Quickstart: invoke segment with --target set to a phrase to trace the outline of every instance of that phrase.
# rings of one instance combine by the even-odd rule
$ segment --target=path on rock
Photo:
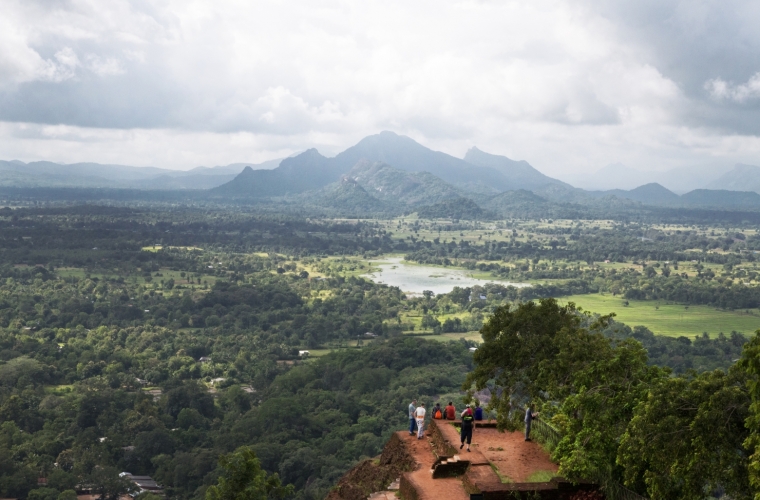
[[[536,481],[536,475],[543,473],[542,481],[546,481],[551,477],[557,475],[558,466],[551,461],[549,455],[541,446],[534,442],[525,442],[523,433],[517,432],[500,432],[494,428],[479,428],[477,432],[477,438],[473,436],[479,450],[498,470],[501,475],[517,483]]]
[[[551,462],[549,454],[538,444],[532,441],[526,442],[522,433],[518,432],[500,432],[494,427],[476,427],[473,432],[472,443],[472,457],[465,457],[466,453],[461,453],[464,459],[477,460],[479,464],[482,457],[495,466],[502,477],[516,483],[535,481],[535,475],[544,472],[547,476],[556,475],[558,469],[557,465]],[[459,434],[451,423],[440,423],[439,427],[442,437],[450,444],[455,446],[459,441]],[[549,477],[544,477],[542,481],[547,481]]]
[[[470,496],[466,493],[460,479],[456,477],[433,479],[431,469],[436,458],[428,437],[419,440],[414,436],[410,436],[406,433],[403,437],[408,446],[411,453],[418,465],[416,470],[407,474],[411,482],[413,482],[419,495],[419,500],[469,500]]]

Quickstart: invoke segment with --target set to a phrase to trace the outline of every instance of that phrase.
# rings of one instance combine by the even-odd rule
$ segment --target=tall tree
[[[755,493],[755,500],[760,500],[760,329],[755,335],[745,346],[738,365],[747,375],[746,385],[751,399],[748,415],[745,424],[750,433],[744,443],[745,447],[751,453],[748,466],[750,483],[758,493]]]
[[[268,474],[261,468],[260,461],[250,447],[244,446],[239,448],[230,454],[220,457],[219,464],[223,472],[216,485],[209,487],[206,493],[206,500],[259,500],[280,499],[288,497],[294,492],[291,485],[283,486],[277,474]]]
[[[644,487],[652,500],[679,498],[687,500],[702,500],[709,492],[723,491],[732,499],[751,499],[748,474],[748,454],[743,451],[743,444],[749,433],[743,424],[748,415],[750,400],[745,383],[747,376],[735,367],[727,373],[720,370],[686,377],[663,378],[652,385],[646,398],[636,407],[634,416],[621,440],[617,462],[625,467],[625,479],[627,484],[638,489]]]
[[[536,303],[530,302],[499,308],[481,331],[484,341],[474,355],[475,369],[468,377],[465,386],[481,389],[491,384],[493,397],[491,406],[496,409],[500,426],[509,430],[521,426],[524,406],[529,400],[543,406],[542,419],[551,419],[563,434],[552,455],[560,464],[560,472],[571,479],[594,479],[607,482],[622,479],[622,469],[615,464],[619,437],[624,433],[637,403],[646,396],[648,385],[666,374],[663,370],[648,366],[646,352],[639,342],[631,340],[616,342],[599,333],[608,323],[609,317],[594,319],[578,310],[573,303],[561,307],[554,299],[544,299]]]

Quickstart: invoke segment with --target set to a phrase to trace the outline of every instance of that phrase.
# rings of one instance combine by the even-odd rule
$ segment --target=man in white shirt
[[[422,439],[424,432],[424,422],[426,411],[424,407],[424,403],[420,403],[420,406],[416,408],[415,413],[417,428],[417,438]]]

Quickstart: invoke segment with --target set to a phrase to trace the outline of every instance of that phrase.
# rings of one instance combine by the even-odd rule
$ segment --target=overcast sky
[[[526,160],[549,175],[593,171],[615,161],[647,171],[678,167],[760,162],[760,2],[739,0],[531,1],[260,0],[252,1],[0,0],[0,159],[107,162],[184,169],[205,165],[263,161],[314,147],[330,157],[368,135],[387,129],[410,136],[425,145],[461,157],[473,144],[486,151]]]

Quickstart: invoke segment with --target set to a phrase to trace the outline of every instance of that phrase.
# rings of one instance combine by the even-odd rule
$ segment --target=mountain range
[[[604,206],[626,207],[645,206],[760,210],[760,171],[760,167],[740,165],[729,171],[715,173],[708,189],[693,189],[681,195],[656,182],[643,183],[630,189],[585,190],[543,174],[528,163],[488,153],[474,146],[461,158],[427,148],[408,137],[386,131],[367,137],[333,157],[325,157],[314,148],[288,158],[257,164],[240,163],[214,167],[200,167],[187,171],[85,163],[63,165],[47,162],[0,161],[0,187],[24,186],[31,187],[127,188],[142,190],[200,190],[187,196],[230,201],[279,201],[359,214],[376,213],[408,213],[415,210],[424,213],[472,214],[478,218],[489,217],[495,214],[515,216],[539,209],[551,211],[559,216],[570,207],[596,207],[602,214]],[[617,163],[601,170],[596,184],[603,186],[610,178],[629,185],[647,176]],[[476,204],[482,211],[474,210],[472,204]]]
[[[648,171],[635,169],[619,163],[613,163],[592,173],[581,174],[569,173],[562,176],[564,180],[574,186],[585,190],[602,191],[618,189],[629,190],[648,183],[657,183],[678,194],[682,194],[697,189],[747,189],[740,183],[742,167],[754,167],[739,164],[732,170],[728,167],[711,165],[680,167],[663,171]],[[753,180],[754,187],[750,190],[760,192],[760,172],[752,172],[750,176]],[[733,182],[735,188],[728,187]]]
[[[154,189],[172,190],[179,189],[209,189],[226,183],[233,179],[247,166],[258,169],[272,169],[280,166],[281,158],[257,164],[236,163],[214,167],[197,167],[188,171],[166,169],[151,167],[140,167],[91,163],[60,164],[46,161],[25,163],[17,160],[7,161],[0,161],[0,186],[9,187],[68,187]]]

